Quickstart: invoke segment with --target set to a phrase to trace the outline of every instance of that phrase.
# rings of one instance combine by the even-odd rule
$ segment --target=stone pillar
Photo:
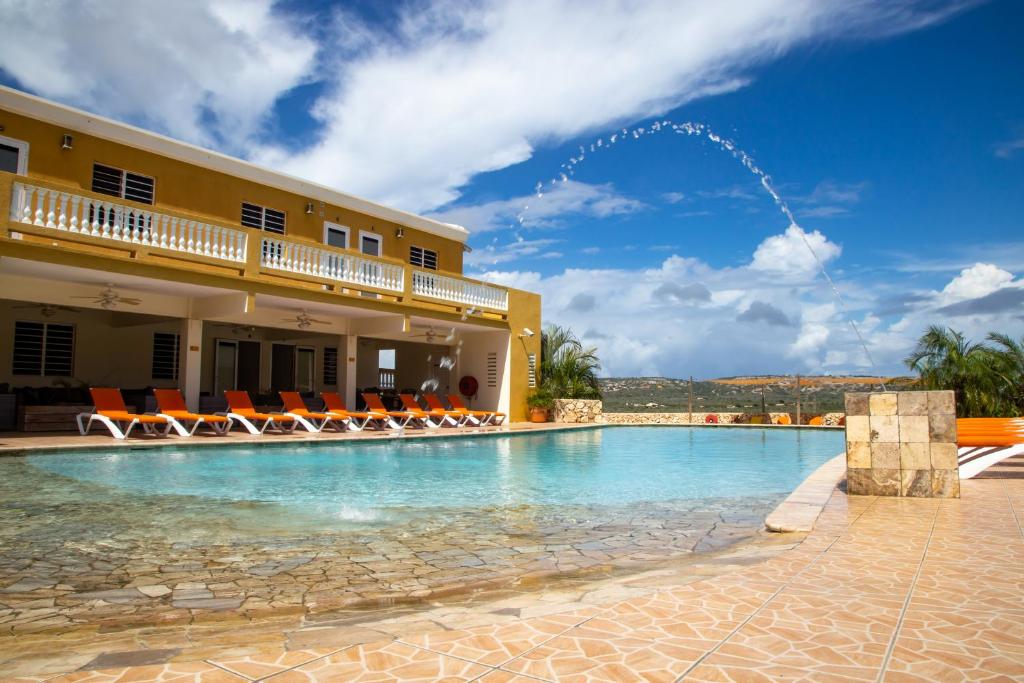
[[[353,334],[348,334],[342,338],[341,349],[344,354],[344,383],[341,393],[348,409],[355,410],[356,402],[357,358],[358,337]]]
[[[848,493],[855,495],[874,495],[920,497],[960,497],[955,402],[953,391],[908,391],[876,393],[849,393],[845,394],[846,412],[846,450]]]
[[[187,407],[192,411],[198,411],[201,381],[202,337],[203,320],[182,319],[179,343],[179,380],[181,388]]]

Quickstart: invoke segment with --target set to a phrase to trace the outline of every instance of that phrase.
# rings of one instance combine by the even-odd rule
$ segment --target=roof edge
[[[254,182],[290,191],[317,201],[321,201],[464,243],[469,238],[469,231],[464,227],[435,220],[390,207],[307,180],[248,162],[234,157],[58,103],[5,86],[0,85],[0,106],[15,113],[71,128],[93,136],[134,147]]]

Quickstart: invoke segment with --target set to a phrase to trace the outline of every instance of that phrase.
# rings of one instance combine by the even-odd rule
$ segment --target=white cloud
[[[992,264],[977,263],[972,266],[964,269],[943,288],[940,303],[946,304],[987,295],[1010,284],[1014,279],[1013,274]]]
[[[819,271],[818,260],[826,264],[840,255],[841,247],[829,241],[823,234],[816,230],[809,233],[802,230],[799,226],[791,225],[783,235],[778,235],[767,238],[757,247],[750,265],[752,269],[783,274],[803,274]]]
[[[313,69],[317,47],[313,39],[299,35],[295,22],[274,12],[270,0],[218,0],[214,2],[58,2],[54,0],[15,2],[0,2],[4,25],[3,38],[0,42],[0,67],[22,84],[41,95],[164,132],[175,137],[237,153],[245,151],[247,142],[258,134],[278,97],[302,82]]]
[[[478,248],[464,256],[464,263],[467,268],[487,267],[503,263],[509,263],[525,258],[562,258],[562,253],[553,251],[549,252],[545,251],[546,248],[563,241],[549,238],[528,240],[520,236],[516,241],[501,245],[494,243]]]
[[[957,8],[957,3],[922,2],[898,7],[882,1],[810,0],[724,0],[716,2],[665,0],[640,3],[590,3],[584,8],[568,0],[535,1],[497,0],[475,4],[414,4],[401,11],[401,20],[392,32],[380,35],[356,56],[341,64],[327,63],[332,86],[315,109],[323,127],[318,141],[299,153],[269,147],[258,157],[282,169],[413,211],[429,210],[450,203],[472,176],[527,160],[537,144],[568,138],[612,124],[659,114],[695,98],[735,90],[750,81],[750,69],[812,39],[885,36],[940,21]]]
[[[1004,141],[994,146],[994,155],[1001,158],[1011,158],[1017,153],[1024,149],[1024,136],[1018,138]]]
[[[638,200],[619,194],[611,183],[595,185],[571,180],[558,184],[540,197],[534,194],[451,208],[429,213],[431,217],[444,222],[457,224],[469,228],[473,234],[509,229],[557,227],[561,218],[573,215],[589,216],[599,218],[642,211],[647,207]]]

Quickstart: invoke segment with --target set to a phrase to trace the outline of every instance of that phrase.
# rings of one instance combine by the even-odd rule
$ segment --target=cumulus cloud
[[[652,294],[653,300],[668,303],[711,302],[711,293],[707,287],[700,283],[692,283],[685,285],[681,285],[674,282],[665,282],[657,287]]]
[[[764,240],[756,249],[750,267],[757,270],[782,274],[805,274],[819,270],[818,260],[826,264],[840,255],[842,247],[831,242],[819,231],[806,232],[796,225],[791,225],[783,234],[770,237]]]
[[[307,79],[316,64],[317,45],[312,37],[301,35],[295,21],[274,11],[271,0],[217,0],[213,2],[63,2],[40,0],[29,2],[1,2],[5,36],[0,41],[0,69],[37,94],[160,131],[181,139],[242,154],[253,137],[257,136],[279,97]]]
[[[963,270],[943,288],[941,300],[945,302],[951,302],[980,297],[993,293],[1015,280],[1013,274],[992,264],[978,263]]]

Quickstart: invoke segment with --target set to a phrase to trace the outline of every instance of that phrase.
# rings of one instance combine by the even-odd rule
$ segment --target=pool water
[[[735,428],[608,427],[604,428],[478,438],[387,439],[381,441],[260,446],[186,447],[137,450],[87,451],[27,456],[31,468],[138,496],[187,496],[214,502],[253,502],[349,523],[384,523],[388,520],[452,508],[585,505],[627,506],[635,503],[782,496],[795,488],[807,475],[843,449],[842,431]]]

